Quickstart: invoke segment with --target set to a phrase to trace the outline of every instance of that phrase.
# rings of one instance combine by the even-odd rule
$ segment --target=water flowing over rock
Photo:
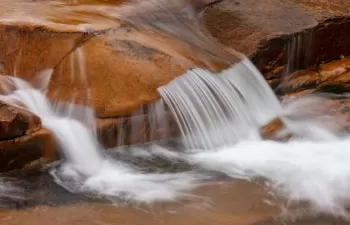
[[[245,138],[249,138],[256,131],[255,129],[267,124],[271,121],[280,116],[282,110],[276,97],[266,82],[248,59],[245,59],[218,75],[209,72],[204,70],[196,69],[190,71],[176,79],[166,86],[159,88],[158,90],[174,115],[179,125],[187,147],[192,148],[212,148],[222,145],[229,145]]]
[[[4,102],[0,101],[0,139],[1,137],[0,145],[0,172],[23,168],[34,161],[44,157],[53,158],[52,152],[55,152],[55,147],[51,134],[41,127],[41,119],[36,115],[23,108],[14,106]]]
[[[190,192],[200,185],[219,180],[239,179],[251,184],[261,185],[272,199],[261,199],[248,210],[255,211],[256,205],[269,204],[280,208],[279,196],[287,201],[287,206],[306,202],[313,211],[348,217],[350,180],[349,153],[345,150],[349,144],[350,112],[348,105],[349,75],[349,21],[348,1],[334,0],[330,3],[315,0],[223,1],[190,0],[112,1],[43,1],[16,0],[12,2],[16,7],[23,1],[23,17],[10,10],[0,8],[0,73],[13,75],[0,77],[0,119],[0,172],[38,166],[57,159],[62,159],[41,169],[61,189],[73,195],[120,204],[151,204],[158,201],[191,200],[196,199]],[[241,221],[234,217],[216,219],[204,216],[201,220],[230,223],[234,220]],[[244,200],[230,199],[230,204],[237,210]],[[179,215],[177,211],[169,211],[173,219]],[[249,196],[254,190],[248,188],[245,194]],[[265,218],[264,214],[247,221]],[[245,58],[236,49],[250,57]],[[40,186],[36,194],[42,194]]]
[[[265,10],[260,10],[260,6],[253,1],[240,2],[229,0],[219,2],[213,1],[181,1],[169,4],[161,4],[165,0],[137,2],[124,1],[92,2],[63,2],[59,4],[48,2],[39,5],[35,2],[18,1],[6,3],[2,13],[0,57],[2,70],[6,74],[14,74],[31,82],[34,76],[44,69],[53,68],[54,72],[50,83],[48,95],[54,101],[74,101],[94,107],[99,118],[107,118],[130,115],[144,103],[149,103],[159,98],[156,89],[182,74],[189,68],[199,67],[216,71],[226,68],[238,59],[231,54],[234,48],[251,57],[258,68],[275,86],[281,82],[280,75],[291,73],[296,69],[304,69],[317,63],[350,52],[345,42],[348,38],[344,31],[348,23],[345,9],[338,6],[344,3],[340,0],[330,3],[307,1],[282,2],[277,0],[268,2]],[[78,68],[79,52],[86,54],[87,75],[82,75]],[[24,18],[35,18],[34,13],[38,13],[37,19],[20,20],[19,15],[5,8],[11,3],[23,12]],[[318,49],[324,49],[328,46],[317,47],[318,43],[340,43],[331,49],[314,52]],[[292,58],[298,58],[300,62],[291,63],[287,56],[287,52],[299,55]],[[223,51],[210,35],[217,39],[227,51]],[[327,42],[327,33],[335,33]],[[301,23],[292,22],[296,15]],[[162,18],[161,22],[156,22],[153,17]],[[88,85],[91,89],[91,93],[86,95]],[[287,60],[294,69],[287,68]],[[334,15],[344,18],[332,19]],[[80,78],[86,76],[87,82]],[[168,14],[161,12],[168,9]],[[203,23],[208,31],[203,30]],[[327,7],[334,11],[327,11]]]

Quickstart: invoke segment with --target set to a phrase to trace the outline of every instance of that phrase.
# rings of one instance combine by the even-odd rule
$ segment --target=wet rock
[[[166,84],[176,77],[184,73],[190,66],[179,57],[175,57],[168,54],[153,47],[157,43],[149,37],[140,33],[131,27],[127,26],[112,30],[91,39],[84,44],[81,49],[81,54],[85,54],[84,70],[79,70],[79,65],[72,65],[71,60],[78,59],[80,52],[74,52],[63,60],[54,72],[50,86],[49,96],[66,102],[75,98],[77,102],[86,103],[88,98],[87,92],[90,87],[92,99],[91,105],[96,109],[97,117],[102,118],[109,118],[124,115],[130,115],[141,105],[151,102],[159,98],[157,88]]]
[[[284,123],[283,122],[280,118],[276,118],[264,126],[260,128],[260,133],[261,137],[265,140],[284,141],[288,141],[292,136],[292,134],[288,132],[286,132]]]
[[[44,70],[49,69],[54,69],[65,56],[67,54],[78,45],[86,39],[90,35],[86,34],[73,32],[56,32],[47,30],[43,28],[35,27],[7,25],[0,25],[0,74],[13,75],[32,82],[38,74]]]
[[[283,94],[309,89],[311,88],[316,89],[319,91],[324,91],[328,92],[339,93],[343,92],[347,90],[347,80],[349,68],[350,58],[343,58],[341,59],[332,61],[322,65],[302,71],[298,71],[292,74],[293,75],[286,76],[276,89],[278,93]]]
[[[44,163],[57,159],[57,151],[55,139],[51,133],[45,129],[40,129],[40,130],[14,139],[0,142],[0,172],[4,172],[13,170],[20,169],[30,166],[32,162],[42,158],[42,163]]]
[[[346,72],[328,81],[324,82],[317,86],[318,90],[325,92],[340,93],[338,94],[345,93],[346,93],[350,91],[350,72]]]
[[[82,2],[71,4],[63,4],[59,11],[53,15],[55,25],[46,22],[40,29],[39,24],[25,25],[3,25],[0,35],[1,43],[7,43],[0,47],[0,59],[5,74],[16,73],[30,81],[42,69],[54,68],[53,78],[50,84],[48,96],[53,100],[74,101],[92,106],[96,109],[98,118],[108,118],[132,114],[140,105],[151,102],[158,98],[157,88],[167,83],[191,67],[207,67],[215,70],[233,62],[227,52],[220,50],[220,46],[212,42],[209,34],[202,31],[197,20],[188,16],[188,11],[171,11],[171,13],[179,13],[181,22],[177,24],[166,14],[157,15],[163,18],[156,23],[147,14],[120,7],[120,1],[108,1],[109,11],[102,2],[96,1],[101,6],[94,8]],[[204,10],[203,19],[209,31],[224,47],[229,52],[235,49],[251,57],[261,71],[270,79],[274,79],[273,86],[278,88],[279,76],[313,65],[320,61],[324,61],[349,52],[347,27],[350,22],[345,18],[347,11],[336,12],[344,18],[332,18],[333,13],[320,12],[314,8],[327,9],[326,3],[309,2],[305,1],[283,2],[276,0],[269,1],[262,7],[253,0],[247,0],[238,4],[232,0],[218,1],[197,1],[199,5],[208,7]],[[79,9],[82,13],[84,22],[99,24],[106,20],[107,27],[96,26],[90,33],[78,29],[83,22],[78,20],[73,28],[74,9]],[[39,7],[40,14],[54,6],[46,3]],[[291,87],[294,92],[301,84],[303,78],[297,79]],[[71,21],[59,19],[59,15],[70,15]],[[123,16],[128,22],[121,22],[118,18]],[[290,59],[287,55],[294,55],[297,61]],[[3,13],[4,18],[12,18],[9,14]],[[335,43],[330,47],[324,43]],[[56,26],[59,21],[63,27]],[[188,22],[188,28],[182,22]],[[304,82],[313,82],[314,78]],[[109,23],[112,17],[115,22]],[[218,58],[225,59],[221,63]],[[292,66],[286,66],[287,62]],[[336,7],[338,3],[331,6]]]
[[[106,148],[113,148],[119,146],[140,144],[147,143],[155,141],[168,140],[179,136],[180,132],[175,120],[170,112],[166,112],[166,116],[163,121],[157,121],[156,123],[150,114],[136,115],[131,116],[127,117],[111,118],[107,119],[97,119],[97,130],[98,138],[101,144]]]
[[[289,93],[285,94],[284,95],[280,97],[280,99],[282,103],[285,102],[290,101],[296,98],[303,96],[309,95],[314,93],[317,92],[317,89],[306,89],[308,90],[303,90]]]
[[[204,13],[204,18],[208,29],[215,38],[222,43],[225,48],[230,49],[235,49],[251,57],[258,69],[264,73],[267,78],[275,78],[287,75],[299,70],[303,70],[315,65],[323,61],[325,62],[337,58],[341,55],[348,55],[350,52],[350,45],[349,41],[350,35],[347,31],[350,27],[349,10],[350,2],[341,0],[324,1],[306,0],[295,0],[287,1],[271,0],[260,4],[253,0],[241,1],[237,5],[234,0],[224,0],[207,8]]]
[[[288,77],[285,81],[281,83],[277,90],[278,90],[279,93],[283,93],[283,94],[292,92],[299,91],[311,88],[314,88],[317,84],[319,82],[320,78],[319,72],[314,70],[308,70],[304,71],[300,71],[293,74]]]
[[[0,101],[0,141],[8,140],[19,137],[24,135],[31,134],[41,129],[41,121],[39,117],[32,113],[24,109],[14,106],[8,104],[4,102]]]
[[[300,94],[302,89],[315,88],[321,89],[323,82],[338,82],[345,83],[346,76],[340,78],[349,68],[349,59],[344,59],[340,62],[323,64],[318,70],[303,70],[322,62],[327,62],[332,59],[350,53],[349,34],[350,23],[348,1],[334,0],[330,3],[310,0],[294,0],[286,1],[272,0],[259,4],[255,0],[237,1],[230,0],[216,1],[199,1],[199,10],[207,6],[201,14],[209,33],[202,32],[199,19],[188,16],[187,11],[171,12],[178,13],[181,17],[176,25],[171,15],[162,13],[156,20],[146,13],[140,15],[133,11],[122,23],[118,18],[127,15],[116,6],[122,1],[109,1],[103,4],[99,1],[89,2],[101,4],[93,6],[81,2],[62,4],[59,8],[44,1],[41,6],[35,5],[34,1],[26,1],[29,10],[25,11],[28,16],[32,18],[33,12],[38,13],[38,22],[18,20],[16,23],[10,22],[15,16],[0,8],[0,19],[4,20],[0,27],[0,72],[11,74],[30,80],[43,70],[50,68],[54,69],[47,96],[54,101],[73,101],[94,107],[98,117],[104,119],[99,126],[100,140],[108,147],[115,146],[120,134],[119,129],[128,132],[121,142],[127,144],[155,140],[163,131],[158,131],[153,139],[149,133],[150,126],[146,118],[148,114],[130,117],[140,106],[158,99],[157,88],[166,84],[192,67],[204,67],[214,70],[221,69],[234,61],[231,57],[234,49],[248,55],[269,80],[272,86],[277,87],[290,96]],[[277,121],[265,129],[267,133],[272,133],[280,126]],[[286,83],[280,84],[286,74],[294,74]],[[227,50],[221,50],[219,45],[211,41],[210,34]],[[79,26],[86,23],[97,25],[89,28]],[[131,131],[131,124],[138,124],[139,129]],[[48,12],[52,12],[53,19],[47,20]],[[81,20],[78,21],[77,12],[81,13]],[[305,72],[293,73],[298,70]],[[40,19],[45,23],[39,24]],[[138,10],[145,11],[145,7]],[[315,90],[302,92],[309,93]]]

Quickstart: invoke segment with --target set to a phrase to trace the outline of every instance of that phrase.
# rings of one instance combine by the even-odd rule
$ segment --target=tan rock
[[[311,70],[308,70],[304,71],[300,71],[295,73],[291,75],[285,80],[287,81],[282,82],[278,90],[283,93],[295,92],[296,91],[304,90],[308,88],[311,88],[316,86],[320,78],[319,77],[319,72],[317,71]]]
[[[344,59],[332,61],[323,65],[320,66],[319,71],[320,78],[319,79],[319,83],[323,82],[336,77],[344,73],[349,70],[350,66],[350,58],[344,58]]]
[[[65,56],[88,36],[84,34],[80,33],[48,32],[47,30],[40,28],[35,28],[23,26],[17,26],[1,25],[0,23],[0,74],[15,75],[21,78],[23,78],[29,81],[33,80],[37,74],[44,70],[55,68]]]
[[[320,84],[317,88],[322,91],[327,92],[340,93],[349,92],[350,88],[350,72],[346,72],[344,73],[339,75],[331,79]]]
[[[129,27],[123,27],[107,32],[86,42],[81,49],[85,55],[85,62],[82,66],[87,66],[84,70],[80,70],[78,65],[71,64],[71,59],[79,60],[79,54],[74,52],[63,60],[53,75],[49,94],[52,99],[56,97],[63,101],[68,101],[77,97],[80,102],[87,103],[87,92],[90,87],[92,99],[91,105],[96,109],[97,116],[101,118],[115,117],[121,115],[130,115],[141,105],[155,100],[160,97],[157,92],[157,88],[166,84],[176,77],[184,73],[188,67],[180,59],[159,51],[139,41],[134,39],[139,38],[140,34],[135,30]]]

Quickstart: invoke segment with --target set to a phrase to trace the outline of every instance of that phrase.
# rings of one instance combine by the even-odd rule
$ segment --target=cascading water
[[[306,132],[304,128],[317,123],[313,118],[301,117],[302,124],[298,124],[298,117],[292,115],[305,108],[304,104],[289,104],[281,106],[272,91],[247,59],[218,75],[199,69],[193,70],[159,90],[164,100],[176,118],[182,130],[185,140],[192,151],[173,152],[156,145],[149,150],[136,149],[127,153],[132,156],[145,158],[157,156],[169,160],[180,160],[203,169],[202,174],[206,171],[218,171],[234,178],[247,179],[264,178],[269,181],[270,187],[282,194],[290,200],[307,201],[319,211],[347,215],[345,209],[350,202],[347,192],[350,188],[350,169],[348,165],[349,153],[345,150],[350,143],[349,138],[339,137],[322,126],[314,126]],[[174,173],[144,173],[123,161],[109,159],[101,152],[95,134],[76,118],[80,112],[92,113],[81,106],[71,105],[56,107],[49,102],[42,93],[16,77],[1,77],[8,85],[9,94],[1,96],[1,100],[24,107],[37,114],[42,118],[43,125],[55,134],[66,158],[62,165],[51,172],[57,183],[74,193],[86,193],[94,196],[127,201],[150,202],[158,200],[173,200],[179,197],[187,196],[186,192],[197,186],[202,176],[198,176],[198,172]],[[301,132],[301,137],[310,132],[315,134],[313,139],[293,139],[286,143],[280,143],[261,140],[258,132],[259,128],[280,115],[288,127],[292,127],[293,132]],[[152,124],[157,117],[164,119],[164,114],[160,114],[152,119]],[[311,97],[306,104],[311,105],[313,101]],[[295,120],[290,120],[283,118],[287,115]],[[165,108],[162,102],[157,108]],[[305,99],[296,100],[303,103]],[[77,111],[75,107],[82,107]]]
[[[53,107],[43,94],[24,81],[14,77],[2,77],[2,79],[9,80],[15,90],[8,94],[1,96],[1,100],[26,108],[41,117],[43,125],[54,133],[65,157],[65,161],[61,167],[52,171],[55,181],[72,192],[81,192],[96,196],[103,196],[114,201],[115,198],[127,201],[144,202],[150,202],[158,200],[172,200],[185,194],[185,192],[195,187],[196,180],[199,178],[192,173],[164,174],[154,173],[144,174],[136,171],[122,162],[107,159],[101,152],[95,135],[87,126],[74,118],[74,112],[73,105],[68,105],[64,111],[62,105],[59,107]],[[82,106],[78,106],[78,111],[90,113],[90,110],[80,111]]]
[[[159,93],[169,106],[180,126],[187,147],[192,148],[206,148],[208,149],[223,145],[230,145],[240,140],[254,136],[258,137],[258,128],[266,124],[280,115],[282,111],[282,109],[275,95],[261,75],[254,66],[248,59],[245,59],[217,75],[201,69],[192,69],[166,86],[162,87],[158,89]]]
[[[249,60],[245,58],[219,74],[213,74],[203,69],[192,69],[159,90],[162,100],[148,111],[151,130],[166,120],[165,107],[170,108],[181,130],[186,149],[179,153],[155,145],[150,149],[135,149],[125,152],[133,157],[145,158],[160,157],[169,160],[178,160],[200,169],[202,173],[217,171],[225,174],[230,177],[251,180],[264,178],[271,188],[293,201],[307,201],[319,211],[346,215],[346,207],[350,205],[350,198],[347,193],[350,188],[350,153],[346,150],[350,143],[350,138],[335,134],[319,123],[320,118],[294,116],[301,107],[306,108],[313,100],[305,105],[281,105],[272,91],[261,75]],[[192,171],[185,173],[148,173],[123,161],[110,159],[101,151],[94,131],[94,112],[87,107],[74,104],[51,104],[43,94],[50,80],[50,70],[46,70],[38,80],[40,84],[36,89],[21,79],[14,77],[1,76],[2,88],[6,93],[0,99],[27,109],[40,116],[44,126],[54,132],[65,158],[61,166],[50,171],[55,181],[70,191],[76,193],[84,193],[113,200],[144,202],[148,203],[158,200],[172,200],[185,196],[187,192],[197,186],[203,177]],[[212,65],[212,59],[230,64],[233,60],[213,42],[201,30],[193,7],[181,7],[187,1],[181,1],[180,5],[174,4],[170,10],[164,11],[173,1],[160,1],[162,4],[156,8],[160,18],[151,13],[135,14],[133,6],[129,12],[134,16],[126,18],[129,22],[158,32],[162,30],[171,37],[182,39],[196,50],[200,49],[198,56],[202,57],[206,65]],[[262,140],[258,130],[275,118],[280,118],[288,130],[304,139],[294,138],[285,143]],[[77,60],[80,64],[84,59],[82,49],[78,49],[70,56],[71,82],[81,81],[84,87],[88,88],[84,64],[75,65]],[[118,132],[118,144],[124,144],[125,132]],[[140,1],[148,7],[153,7],[154,1]],[[133,125],[130,130],[135,132],[141,129]],[[5,185],[2,189],[6,192],[9,188]],[[90,100],[88,89],[85,96]],[[138,7],[143,12],[148,8]],[[170,20],[157,20],[164,17]],[[176,14],[179,6],[180,14]]]
[[[274,190],[291,201],[308,201],[317,212],[324,212],[348,217],[346,209],[350,203],[347,193],[350,188],[350,169],[348,162],[350,156],[347,147],[350,143],[348,136],[343,133],[339,135],[328,128],[324,121],[336,123],[338,117],[331,113],[325,114],[327,106],[323,104],[326,99],[319,97],[304,97],[292,100],[281,105],[267,83],[249,60],[246,59],[219,74],[213,74],[205,70],[195,69],[190,71],[158,90],[174,115],[180,127],[184,141],[191,150],[184,154],[173,156],[185,158],[189,162],[206,170],[222,172],[233,178],[253,180],[259,178],[265,178],[270,189]],[[259,134],[260,127],[265,125],[275,118],[280,118],[288,131],[295,136],[285,143],[262,140]],[[320,111],[313,111],[314,104]]]

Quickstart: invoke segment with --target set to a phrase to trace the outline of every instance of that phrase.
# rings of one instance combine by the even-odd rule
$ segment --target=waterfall
[[[323,98],[301,98],[282,105],[261,75],[248,59],[243,60],[218,74],[214,74],[202,69],[192,69],[158,90],[163,99],[146,109],[140,109],[139,114],[149,113],[144,119],[148,119],[151,131],[161,128],[161,138],[169,132],[167,123],[167,109],[171,111],[180,128],[186,147],[185,151],[174,151],[155,145],[149,149],[135,148],[120,154],[126,154],[130,157],[146,159],[156,157],[170,161],[180,161],[191,168],[183,172],[147,172],[129,162],[111,158],[102,151],[93,128],[94,111],[88,107],[71,103],[57,104],[50,102],[43,93],[43,88],[35,88],[25,81],[15,77],[0,76],[5,94],[0,96],[0,100],[25,108],[40,116],[44,127],[52,131],[55,136],[64,156],[60,165],[53,168],[50,172],[56,182],[73,193],[86,194],[93,197],[108,199],[114,202],[138,202],[151,203],[155,201],[169,201],[191,196],[187,193],[197,187],[215,171],[233,178],[251,180],[264,178],[269,189],[292,201],[306,201],[318,211],[347,216],[346,208],[350,205],[350,199],[347,193],[350,188],[350,155],[346,147],[350,145],[348,134],[340,136],[320,123],[326,118],[328,122],[339,118],[330,111],[328,116],[323,115],[325,111],[312,110],[312,105],[316,105],[318,109],[327,108]],[[260,128],[277,117],[284,121],[285,126],[303,138],[294,138],[284,143],[262,140],[259,132]],[[142,130],[135,118],[131,120],[131,132]],[[120,133],[119,142],[123,144],[124,133]],[[16,195],[21,192],[8,194]],[[48,83],[46,78],[43,83]]]
[[[190,148],[214,148],[221,145],[230,145],[235,143],[240,140],[253,137],[258,138],[258,129],[272,120],[278,117],[282,110],[277,98],[265,80],[249,59],[245,59],[226,70],[218,74],[213,74],[206,70],[200,69],[192,69],[180,77],[177,78],[167,85],[158,89],[158,91],[167,104],[174,115],[180,127],[186,145]]]
[[[145,174],[134,169],[123,162],[107,158],[103,153],[99,145],[95,134],[88,125],[83,123],[81,118],[91,118],[91,111],[88,107],[70,104],[53,105],[38,89],[34,89],[29,83],[16,77],[2,76],[1,79],[7,80],[10,85],[12,92],[0,96],[0,99],[16,106],[23,107],[40,116],[43,126],[53,132],[57,140],[64,157],[63,164],[58,168],[53,169],[51,172],[56,182],[71,192],[85,193],[94,196],[102,196],[113,201],[118,200],[136,202],[144,202],[148,203],[159,200],[173,200],[181,197],[186,196],[186,192],[194,188],[201,176],[191,173],[165,173],[161,174],[155,173],[151,173]]]

